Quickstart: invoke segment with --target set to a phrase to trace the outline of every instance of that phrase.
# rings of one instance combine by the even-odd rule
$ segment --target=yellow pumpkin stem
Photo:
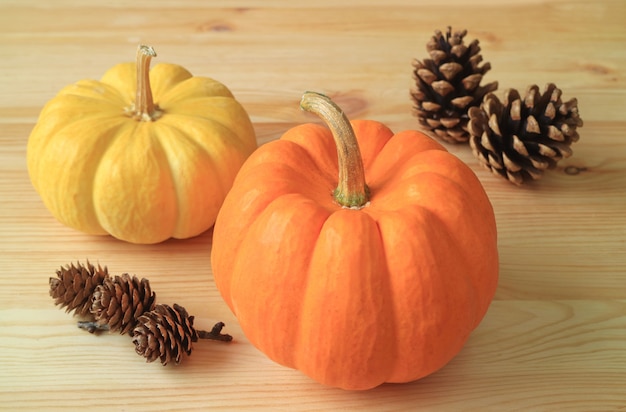
[[[344,207],[358,209],[366,205],[369,200],[369,189],[366,184],[361,154],[355,134],[350,122],[342,110],[327,96],[314,92],[305,92],[301,99],[300,106],[303,110],[316,114],[325,122],[331,131],[337,148],[339,172],[338,185],[333,194],[335,201]]]
[[[151,46],[139,45],[137,53],[137,83],[136,100],[134,106],[129,110],[133,118],[142,121],[155,121],[162,113],[154,103],[152,93],[149,75],[151,58],[156,56],[156,52]]]

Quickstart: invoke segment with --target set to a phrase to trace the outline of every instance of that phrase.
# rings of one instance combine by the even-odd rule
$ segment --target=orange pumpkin
[[[348,389],[368,389],[386,382],[409,382],[438,371],[458,353],[485,314],[494,295],[498,276],[498,255],[494,212],[484,189],[471,169],[432,139],[414,130],[395,134],[383,124],[373,121],[350,121],[330,99],[317,93],[304,93],[301,107],[324,118],[330,129],[311,123],[292,128],[280,139],[263,145],[244,163],[218,215],[214,229],[212,264],[215,282],[251,343],[279,364],[298,369],[323,384]]]

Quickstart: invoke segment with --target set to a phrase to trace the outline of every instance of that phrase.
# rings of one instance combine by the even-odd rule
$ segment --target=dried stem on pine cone
[[[232,341],[232,336],[228,334],[222,334],[221,331],[225,325],[223,322],[219,322],[214,325],[211,331],[197,330],[199,340],[200,339],[205,339],[221,341],[228,342]]]

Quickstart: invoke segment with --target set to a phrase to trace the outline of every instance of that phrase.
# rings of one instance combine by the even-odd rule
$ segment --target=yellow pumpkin
[[[210,78],[196,77],[180,65],[161,63],[150,69],[150,61],[156,54],[150,46],[139,46],[136,63],[120,63],[108,70],[100,80],[82,80],[61,90],[43,109],[28,141],[27,162],[30,179],[48,209],[63,224],[87,233],[101,235],[108,234],[128,242],[146,244],[161,242],[169,238],[188,238],[198,235],[211,227],[241,165],[257,146],[254,129],[247,113],[225,85]]]

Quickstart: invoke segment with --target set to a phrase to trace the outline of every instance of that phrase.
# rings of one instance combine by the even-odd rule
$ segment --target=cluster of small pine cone
[[[478,39],[467,45],[463,42],[468,30],[453,32],[449,26],[446,32],[436,31],[426,46],[430,58],[413,61],[413,77],[415,84],[410,93],[413,103],[413,112],[422,128],[448,143],[469,143],[474,154],[481,164],[496,174],[518,185],[530,180],[539,179],[545,170],[554,168],[559,160],[571,156],[571,144],[579,139],[576,127],[582,127],[583,123],[578,111],[578,101],[574,98],[564,102],[561,98],[562,92],[552,83],[547,84],[543,92],[534,84],[528,87],[523,98],[516,89],[507,89],[502,102],[494,93],[498,87],[497,81],[481,86],[482,77],[492,68],[489,63],[483,64]]]
[[[189,315],[184,307],[177,305],[156,304],[156,294],[152,291],[148,280],[144,278],[140,279],[125,273],[120,276],[110,276],[106,267],[96,266],[88,262],[85,264],[70,264],[56,271],[57,277],[49,278],[50,294],[56,304],[77,315],[88,318],[88,321],[79,322],[79,326],[91,332],[106,330],[131,335],[137,353],[146,358],[148,363],[159,359],[163,366],[171,362],[176,364],[180,363],[185,353],[188,357],[192,351],[192,344],[200,338],[224,341],[232,341],[232,336],[220,333],[225,324],[218,322],[210,332],[196,330],[193,325],[194,317]]]

